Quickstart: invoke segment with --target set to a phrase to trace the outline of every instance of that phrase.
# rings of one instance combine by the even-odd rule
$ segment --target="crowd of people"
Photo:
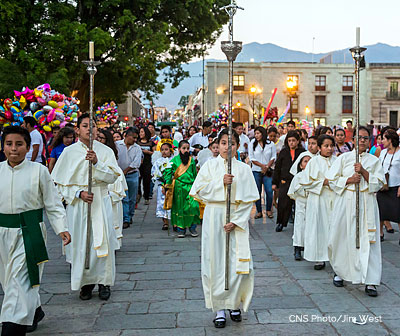
[[[122,129],[115,127],[98,129],[93,120],[93,149],[89,149],[90,131],[90,116],[82,113],[76,124],[69,124],[53,133],[53,137],[46,139],[37,131],[35,118],[26,116],[22,126],[9,126],[2,131],[1,146],[3,157],[0,164],[1,179],[0,214],[0,281],[5,294],[1,316],[3,335],[21,335],[34,330],[44,315],[40,302],[39,287],[44,262],[48,260],[44,239],[43,208],[53,229],[64,241],[67,262],[71,264],[71,290],[80,290],[79,299],[90,300],[97,284],[100,299],[108,300],[115,281],[115,253],[122,245],[123,231],[135,223],[135,211],[142,198],[146,207],[156,192],[157,202],[155,216],[161,218],[160,227],[170,234],[170,228],[183,240],[187,235],[198,237],[197,226],[202,224],[202,282],[207,307],[216,312],[214,326],[221,329],[226,323],[225,310],[229,309],[230,319],[241,322],[241,306],[246,311],[250,303],[254,285],[254,274],[249,242],[249,218],[254,204],[256,209],[254,219],[273,218],[276,211],[276,232],[284,231],[290,221],[294,221],[293,240],[295,260],[314,262],[314,270],[322,270],[329,261],[334,271],[333,284],[338,287],[344,287],[344,281],[365,285],[365,292],[370,296],[376,296],[381,276],[381,243],[384,239],[383,225],[388,233],[395,233],[390,222],[400,223],[400,161],[399,136],[395,128],[359,127],[357,136],[350,120],[345,128],[317,126],[314,130],[298,129],[293,121],[278,125],[251,127],[247,131],[242,123],[233,123],[232,149],[228,145],[227,125],[214,126],[210,121],[205,121],[199,130],[196,126],[174,129],[164,124],[159,131],[152,122]],[[225,291],[225,245],[229,238],[229,291]],[[226,223],[226,185],[232,185],[230,222]],[[356,185],[359,185],[359,235],[356,234]],[[232,150],[232,174],[227,174],[227,156]],[[92,187],[89,193],[89,161],[92,166]],[[360,157],[357,163],[354,146],[358,141]]]

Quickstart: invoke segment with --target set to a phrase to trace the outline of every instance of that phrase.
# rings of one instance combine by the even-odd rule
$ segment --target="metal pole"
[[[236,13],[237,9],[244,9],[236,5],[236,0],[231,0],[231,4],[220,8],[225,10],[229,16],[229,41],[221,41],[221,48],[228,60],[229,66],[228,65],[229,79],[229,92],[228,115],[228,152],[227,173],[231,175],[232,169],[232,117],[233,111],[232,107],[233,97],[233,63],[240,52],[242,48],[242,42],[236,41],[233,40],[233,17]],[[229,260],[230,238],[230,234],[226,232],[225,259],[225,290],[229,290]],[[230,223],[231,195],[231,185],[227,185],[226,210],[226,223]]]
[[[89,109],[89,150],[93,150],[93,113],[94,91],[94,77],[97,71],[96,66],[102,62],[96,61],[92,58],[88,61],[83,61],[87,66],[87,71],[90,77],[90,86]],[[92,229],[91,208],[91,204],[88,202],[87,223],[86,248],[85,261],[85,269],[90,269],[90,259],[91,237]],[[89,161],[88,180],[88,194],[91,195],[92,193],[92,163],[93,162]]]
[[[293,120],[292,117],[292,112],[293,98],[292,94],[290,94],[290,118],[291,122]]]
[[[203,50],[202,71],[203,69],[202,76],[202,120],[203,124],[205,120],[205,114],[206,116],[205,109],[205,55]]]
[[[355,47],[350,49],[352,53],[353,58],[355,62],[355,92],[356,96],[355,109],[355,124],[356,130],[355,139],[356,137],[355,145],[356,159],[356,163],[359,163],[359,126],[360,122],[359,107],[359,88],[360,66],[360,62],[363,57],[362,53],[367,49],[359,46]],[[360,197],[360,188],[359,184],[356,184],[356,248],[359,249],[360,247],[360,211],[359,207]]]

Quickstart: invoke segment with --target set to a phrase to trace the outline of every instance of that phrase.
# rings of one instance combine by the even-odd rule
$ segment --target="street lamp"
[[[287,80],[286,85],[289,92],[290,98],[290,118],[291,122],[293,120],[292,115],[293,111],[292,106],[293,104],[292,99],[294,96],[295,91],[296,87],[296,83],[292,77],[288,77]]]
[[[309,107],[307,106],[305,107],[306,121],[308,121],[308,114],[310,114],[310,112],[311,112]]]

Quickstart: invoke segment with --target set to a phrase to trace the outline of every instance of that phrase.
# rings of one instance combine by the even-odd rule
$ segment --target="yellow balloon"
[[[45,125],[44,127],[43,125],[43,130],[47,132],[50,132],[51,131],[51,127],[49,125]]]
[[[50,101],[49,100],[48,105],[54,108],[57,108],[58,107],[58,103],[54,101]]]
[[[53,126],[59,126],[60,125],[60,121],[58,120],[53,120],[52,122]]]
[[[34,90],[35,96],[36,97],[42,97],[42,92],[44,91],[36,89]]]
[[[21,108],[24,109],[27,103],[25,97],[23,96],[21,96],[19,101],[20,103]]]

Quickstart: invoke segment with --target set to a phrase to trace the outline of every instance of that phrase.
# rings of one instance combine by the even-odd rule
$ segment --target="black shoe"
[[[277,224],[276,229],[275,228],[276,232],[281,232],[283,229],[283,225],[281,224]]]
[[[326,265],[324,261],[323,264],[318,264],[314,265],[314,270],[320,270],[324,269]]]
[[[191,230],[190,228],[189,231],[192,237],[197,237],[199,235],[195,229]]]
[[[129,222],[124,222],[123,225],[123,229],[125,229],[129,228],[130,224]]]
[[[339,287],[344,287],[344,281],[342,280],[335,280],[336,274],[334,274],[333,281],[334,286]]]
[[[215,328],[224,328],[226,325],[226,318],[222,317],[217,317],[219,318],[215,318],[213,321]]]
[[[28,333],[32,332],[36,330],[39,322],[44,319],[45,314],[40,306],[36,309],[33,323],[31,326],[27,326],[26,328],[26,332]]]
[[[378,293],[376,289],[376,286],[372,285],[369,285],[370,286],[375,287],[373,288],[368,288],[368,286],[368,284],[365,288],[365,291],[367,295],[373,297],[377,297],[378,295]]]
[[[9,322],[4,322],[3,321],[2,326],[1,336],[25,336],[25,335],[27,331],[27,326],[25,325],[20,325],[15,323]]]
[[[173,226],[173,231],[176,232],[178,231],[177,226]]]
[[[235,322],[241,322],[242,320],[241,312],[239,308],[238,310],[229,310],[231,320]],[[239,314],[232,314],[232,312],[239,312]]]
[[[395,232],[393,228],[388,230],[386,227],[386,231],[387,233],[391,233],[391,234]]]
[[[79,296],[81,300],[90,300],[92,297],[92,292],[95,286],[96,285],[86,285],[81,288],[80,294]]]
[[[385,239],[384,238],[384,234],[380,236],[380,240],[382,243]]]
[[[99,298],[102,300],[108,300],[110,297],[111,293],[110,286],[106,286],[99,284]]]
[[[294,257],[296,261],[301,261],[302,259],[301,252],[301,248],[297,246],[295,246],[294,249]]]

